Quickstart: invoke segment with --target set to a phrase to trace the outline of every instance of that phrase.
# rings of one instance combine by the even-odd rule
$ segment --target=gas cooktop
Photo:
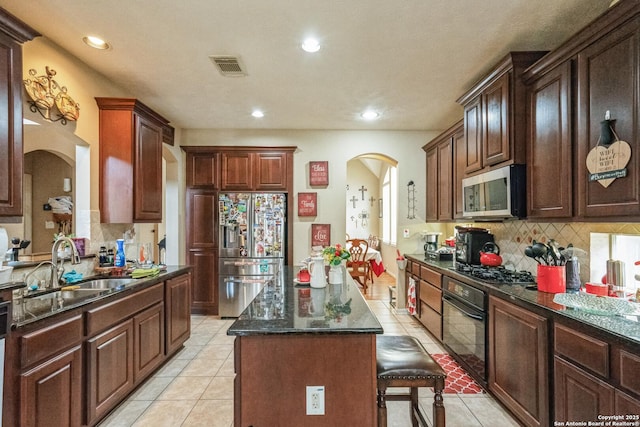
[[[535,285],[535,279],[531,273],[527,271],[521,271],[509,270],[502,266],[496,267],[480,266],[460,263],[456,263],[453,269],[460,273],[488,283],[499,284]]]

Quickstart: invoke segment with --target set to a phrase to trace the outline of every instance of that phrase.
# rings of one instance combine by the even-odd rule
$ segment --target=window
[[[391,245],[395,245],[397,241],[397,227],[395,226],[397,222],[397,190],[396,186],[397,178],[397,168],[391,166],[385,172],[382,184],[382,206],[381,208],[383,224],[382,237],[384,242]]]

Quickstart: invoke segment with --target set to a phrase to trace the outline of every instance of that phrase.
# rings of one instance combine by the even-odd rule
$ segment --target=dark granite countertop
[[[345,275],[345,285],[329,285],[325,288],[318,289],[303,285],[296,285],[293,281],[293,268],[285,267],[273,282],[265,286],[227,331],[227,335],[244,336],[278,334],[382,334],[383,329],[358,288],[349,275]]]
[[[167,266],[166,270],[154,277],[136,279],[130,284],[116,288],[103,290],[96,294],[92,294],[84,298],[81,297],[68,301],[59,298],[61,291],[52,292],[29,298],[14,298],[13,302],[12,317],[12,327],[13,329],[45,319],[71,310],[78,309],[101,300],[125,293],[132,293],[155,284],[190,271],[191,267],[185,266]],[[96,276],[95,279],[105,278],[102,276]],[[112,277],[116,279],[119,277]]]
[[[447,276],[484,290],[491,295],[506,299],[557,320],[564,320],[577,321],[586,327],[597,331],[615,340],[629,344],[640,344],[640,315],[630,315],[624,316],[618,315],[606,316],[594,314],[582,310],[564,306],[553,301],[555,294],[528,289],[522,285],[500,284],[491,284],[479,281],[455,271],[453,261],[434,261],[425,259],[424,254],[406,254],[406,258],[423,263]]]

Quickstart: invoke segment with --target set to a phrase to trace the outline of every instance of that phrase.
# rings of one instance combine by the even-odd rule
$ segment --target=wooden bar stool
[[[433,415],[434,427],[445,427],[445,411],[442,394],[444,387],[446,375],[438,363],[434,361],[419,341],[412,336],[377,335],[376,340],[378,427],[387,427],[387,416],[386,401],[410,401],[410,414],[413,427],[423,426],[427,427],[426,419],[420,411],[418,401],[418,387],[434,387]],[[386,395],[386,390],[390,387],[410,387],[410,393]]]

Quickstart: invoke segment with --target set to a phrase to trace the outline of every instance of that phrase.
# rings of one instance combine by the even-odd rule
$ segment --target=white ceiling
[[[174,126],[185,128],[356,129],[443,130],[463,116],[455,100],[510,50],[551,50],[607,9],[611,0],[226,0],[0,0],[1,6],[168,118]],[[242,78],[222,77],[209,59],[210,54],[240,55],[249,75]],[[88,48],[80,39],[87,34],[103,36],[114,46],[103,52]],[[321,39],[322,47],[317,54],[307,54],[299,48],[301,40],[311,34]],[[383,116],[376,122],[363,122],[358,113],[369,107],[380,110]],[[266,117],[256,120],[249,115],[253,107],[264,110]]]

